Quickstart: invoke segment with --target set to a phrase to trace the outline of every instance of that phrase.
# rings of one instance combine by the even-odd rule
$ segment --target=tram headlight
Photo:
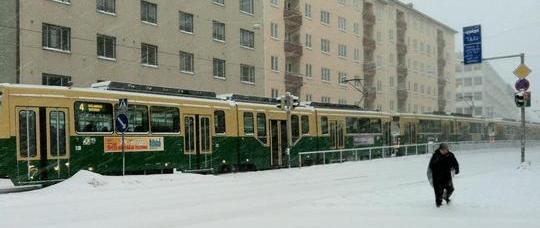
[[[55,171],[59,171],[59,166],[55,166],[54,169]]]
[[[225,164],[227,163],[226,160],[222,160],[222,163]]]
[[[93,167],[89,167],[88,170],[90,171],[94,171],[94,168]]]
[[[68,163],[67,161],[65,164],[66,167],[69,167],[70,165],[69,161]]]

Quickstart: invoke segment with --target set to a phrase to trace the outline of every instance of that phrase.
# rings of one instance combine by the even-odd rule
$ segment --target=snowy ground
[[[289,169],[216,176],[202,176],[187,174],[179,174],[148,176],[106,177],[84,172],[63,183],[38,191],[23,193],[0,195],[0,227],[161,227],[293,227],[453,227],[540,227],[540,180],[540,148],[528,149],[528,158],[533,164],[525,169],[516,169],[519,163],[519,148],[457,153],[462,173],[455,180],[456,192],[453,203],[439,208],[435,208],[432,190],[427,181],[425,172],[429,156],[420,156],[359,162],[295,169]]]

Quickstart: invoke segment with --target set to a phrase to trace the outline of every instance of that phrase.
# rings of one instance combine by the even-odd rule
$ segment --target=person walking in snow
[[[453,175],[459,174],[459,165],[453,153],[449,151],[448,145],[444,143],[441,143],[438,149],[434,152],[432,157],[431,157],[428,169],[428,177],[434,189],[435,195],[436,206],[440,208],[443,198],[447,203],[450,203],[450,197],[454,190],[452,179]]]

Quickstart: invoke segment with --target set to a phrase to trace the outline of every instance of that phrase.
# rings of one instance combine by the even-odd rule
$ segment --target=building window
[[[70,46],[71,41],[70,28],[66,27],[48,24],[42,24],[42,44],[44,48],[48,48],[65,51],[71,51],[71,44]]]
[[[277,39],[279,39],[279,33],[278,24],[275,23],[271,23],[271,37]]]
[[[312,95],[310,94],[306,94],[305,99],[306,102],[311,102],[312,100]]]
[[[344,31],[348,30],[347,29],[347,22],[346,18],[340,17],[338,17],[338,26],[339,30]]]
[[[330,51],[330,41],[325,39],[321,39],[321,51],[324,53],[329,53]]]
[[[360,27],[359,23],[354,23],[353,28],[353,32],[355,35],[359,35],[360,33]]]
[[[53,0],[53,1],[66,4],[70,4],[71,2],[70,1],[72,0]]]
[[[347,77],[347,73],[343,72],[339,72],[339,76],[338,81],[340,85],[345,85],[348,83],[346,82],[348,75]]]
[[[194,55],[191,53],[184,52],[180,51],[180,70],[181,72],[190,73],[194,73]]]
[[[310,34],[305,34],[305,44],[306,48],[312,48],[312,35]]]
[[[346,105],[347,104],[347,100],[345,99],[339,99],[338,103],[342,105]]]
[[[179,12],[179,26],[180,30],[184,32],[193,33],[194,29],[193,20],[193,14],[183,12]]]
[[[312,8],[310,4],[306,3],[305,6],[304,14],[306,18],[311,18],[312,16]]]
[[[143,43],[142,45],[141,43],[141,62],[143,65],[158,66],[158,47],[153,45]]]
[[[242,29],[239,31],[241,32],[240,37],[240,45],[244,47],[253,48],[255,47],[254,40],[254,32]]]
[[[331,103],[331,98],[326,96],[322,96],[321,98],[321,102],[324,103]]]
[[[222,79],[226,78],[226,62],[227,61],[215,58],[213,60],[213,71],[214,77],[218,78],[222,78]]]
[[[394,77],[390,77],[390,81],[389,84],[390,82],[390,87],[394,87],[395,83]]]
[[[116,10],[115,5],[115,0],[97,0],[96,6],[97,4],[97,10],[101,12],[112,13],[110,14],[115,14]]]
[[[474,95],[474,100],[480,101],[481,99],[482,101],[482,92],[475,92]]]
[[[241,11],[245,13],[252,14],[254,13],[254,4],[253,0],[240,0],[240,11]]]
[[[214,3],[222,6],[225,4],[225,0],[213,0]]]
[[[152,24],[157,24],[157,4],[152,3],[144,1],[141,1],[141,20],[145,22],[154,23]]]
[[[345,5],[346,4],[346,0],[337,0],[337,3],[340,5]]]
[[[242,82],[255,83],[255,67],[253,66],[241,64],[240,69],[241,67],[241,80]]]
[[[305,67],[305,76],[308,78],[312,78],[312,65],[310,64],[306,64]]]
[[[355,48],[354,51],[354,60],[355,62],[359,62],[360,60],[360,50],[357,48]]]
[[[98,33],[97,38],[97,56],[111,59],[115,59],[116,57],[116,38],[114,37],[103,35],[99,35]]]
[[[326,68],[323,67],[321,70],[321,80],[326,81],[327,81],[327,82],[331,80],[331,73],[330,69]]]
[[[482,85],[482,78],[480,77],[475,77],[474,80],[474,85],[477,86]]]
[[[213,21],[213,39],[220,41],[224,41],[226,40],[225,29],[225,24],[217,21]]]
[[[279,4],[279,0],[271,0],[271,4],[275,6],[278,6]]]
[[[42,85],[57,86],[70,86],[71,78],[70,76],[59,75],[42,73]]]
[[[465,78],[464,81],[464,86],[467,87],[471,87],[472,85],[472,78]]]
[[[323,10],[321,10],[321,23],[329,25],[330,23],[330,12]]]
[[[338,47],[338,56],[341,57],[347,57],[347,46],[345,45],[339,44]]]
[[[278,98],[279,96],[279,90],[277,89],[272,88],[271,91],[271,97],[274,98]]]
[[[271,56],[271,69],[274,71],[279,71],[279,58],[275,56]]]

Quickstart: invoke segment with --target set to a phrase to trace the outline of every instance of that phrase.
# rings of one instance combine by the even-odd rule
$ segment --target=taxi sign
[[[521,65],[517,67],[517,69],[513,72],[518,78],[523,79],[527,77],[532,71],[524,64],[521,64]]]

